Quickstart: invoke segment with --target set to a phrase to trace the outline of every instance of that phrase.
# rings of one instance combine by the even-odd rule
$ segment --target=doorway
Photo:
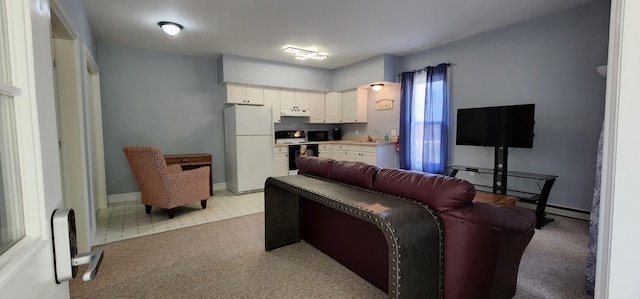
[[[51,41],[53,58],[55,95],[60,154],[61,173],[65,208],[72,208],[76,215],[78,250],[82,252],[90,250],[95,241],[97,232],[96,215],[99,208],[106,207],[106,191],[104,175],[104,158],[102,143],[102,128],[99,89],[99,81],[97,65],[86,46],[82,46],[82,56],[77,32],[64,12],[52,0],[51,5]]]

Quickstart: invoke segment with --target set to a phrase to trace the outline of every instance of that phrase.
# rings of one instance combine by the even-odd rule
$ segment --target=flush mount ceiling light
[[[380,91],[384,85],[385,84],[375,83],[377,84],[372,84],[371,87],[374,91]]]
[[[322,60],[328,58],[328,55],[321,53],[314,49],[307,49],[295,46],[288,45],[283,48],[284,53],[285,52],[294,54],[294,58],[300,60],[305,60],[309,58],[320,60]]]
[[[171,36],[177,35],[184,28],[182,25],[172,22],[163,21],[158,23],[158,24],[164,32]]]

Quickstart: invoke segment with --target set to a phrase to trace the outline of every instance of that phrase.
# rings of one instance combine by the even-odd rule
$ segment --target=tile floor
[[[144,206],[141,202],[135,201],[110,204],[107,208],[99,211],[96,218],[97,226],[97,233],[94,246],[108,243],[196,225],[260,212],[264,212],[264,196],[262,192],[240,195],[236,195],[227,190],[217,190],[208,201],[206,209],[202,209],[199,202],[191,204],[178,208],[174,219],[169,219],[166,210],[158,208],[152,208],[151,213],[146,215]]]

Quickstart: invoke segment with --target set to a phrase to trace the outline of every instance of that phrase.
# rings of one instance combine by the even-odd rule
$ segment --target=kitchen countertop
[[[354,145],[358,145],[375,146],[389,144],[395,144],[395,141],[391,142],[379,142],[367,141],[364,139],[354,139],[352,140],[344,140],[322,141],[316,141],[306,142],[306,144],[339,144]],[[282,147],[290,145],[291,144],[274,144],[275,147]]]

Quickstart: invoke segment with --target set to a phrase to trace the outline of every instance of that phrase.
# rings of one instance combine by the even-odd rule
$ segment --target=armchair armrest
[[[210,180],[210,166],[204,166],[195,169],[179,172],[168,173],[161,178],[163,182],[167,187],[167,196],[172,206],[180,206],[190,202],[182,202],[181,199],[188,200],[194,198],[200,198],[204,200],[209,198]]]
[[[182,172],[182,167],[178,164],[170,164],[168,165],[167,166],[167,170],[169,173]]]

